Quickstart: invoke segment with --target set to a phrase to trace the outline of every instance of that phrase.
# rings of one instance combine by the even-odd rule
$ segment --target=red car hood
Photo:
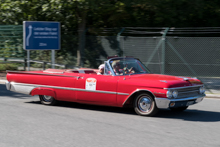
[[[178,87],[191,86],[204,84],[201,81],[195,78],[185,77],[181,77],[168,75],[156,74],[140,74],[138,75],[134,75],[131,77],[135,77],[136,83],[138,80],[138,83],[147,83],[151,84],[151,86],[155,87],[162,86],[162,84],[164,88],[171,88]]]

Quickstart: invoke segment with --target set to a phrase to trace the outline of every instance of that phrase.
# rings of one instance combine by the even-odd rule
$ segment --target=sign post
[[[55,60],[55,50],[59,50],[60,48],[60,24],[59,22],[55,22],[37,21],[24,21],[23,24],[23,48],[29,52],[31,50],[51,50],[52,52],[51,51],[52,68],[54,68]],[[29,63],[30,58],[28,54],[28,60],[27,62]],[[29,66],[28,69],[29,71]]]

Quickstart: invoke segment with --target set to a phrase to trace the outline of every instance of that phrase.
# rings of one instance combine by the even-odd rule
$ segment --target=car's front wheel
[[[39,98],[42,104],[49,105],[55,105],[57,101],[57,100],[53,98],[55,97],[44,95],[39,95]]]
[[[135,99],[134,100],[134,109],[137,114],[143,116],[151,116],[155,115],[158,111],[159,110],[156,105],[155,101],[152,96],[146,93],[142,93],[138,95],[137,95]]]

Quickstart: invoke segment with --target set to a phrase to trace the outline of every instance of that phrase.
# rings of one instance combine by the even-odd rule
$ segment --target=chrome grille
[[[174,89],[178,91],[178,97],[175,99],[184,98],[191,97],[200,95],[199,90],[201,86],[194,86],[196,87],[190,86],[192,87],[188,87],[176,88]]]

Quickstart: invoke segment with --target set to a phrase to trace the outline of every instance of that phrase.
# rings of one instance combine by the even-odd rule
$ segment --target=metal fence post
[[[27,59],[28,71],[30,71],[30,52],[31,51],[27,50]]]
[[[43,70],[45,70],[46,66],[46,62],[43,62]]]
[[[164,32],[163,31],[162,40],[162,71],[161,71],[163,75],[165,72],[165,51],[166,39],[166,35],[169,30],[169,28],[166,28]]]
[[[149,58],[146,64],[147,67],[148,65],[149,64],[156,53],[162,43],[162,60],[163,66],[162,64],[162,69],[161,73],[164,74],[165,72],[165,40],[166,42],[165,38],[167,33],[169,29],[170,28],[166,28],[164,32],[163,33],[162,38],[159,42]]]
[[[24,71],[26,71],[27,61],[27,59],[24,59]]]
[[[52,50],[51,53],[51,62],[52,60],[51,66],[52,64],[52,69],[53,69],[56,67],[54,66],[55,62],[55,50]]]
[[[122,30],[117,34],[117,44],[118,52],[117,53],[119,57],[122,56],[122,53],[120,45],[120,38],[121,32],[122,34],[125,29],[125,28],[120,29]]]

